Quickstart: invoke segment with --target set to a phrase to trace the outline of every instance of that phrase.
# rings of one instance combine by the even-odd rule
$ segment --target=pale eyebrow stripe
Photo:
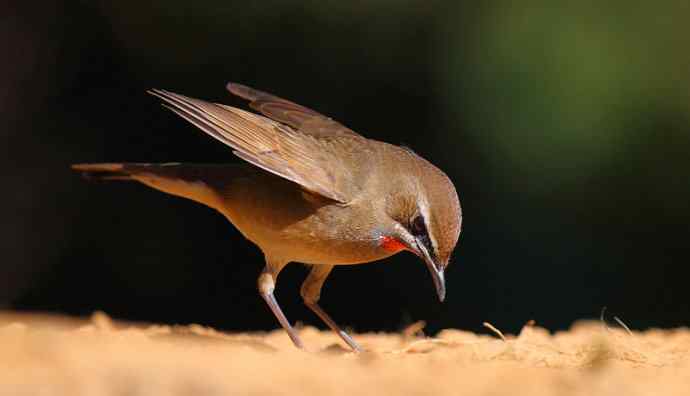
[[[428,203],[424,202],[426,210],[422,209],[422,214],[424,221],[426,230],[434,252],[433,252],[436,257],[438,250],[435,235],[434,237],[432,229],[430,226],[430,214],[428,211]]]
[[[423,206],[418,204],[418,208],[423,218],[425,225],[426,231],[432,246],[434,256],[438,251],[438,247],[435,236],[434,236],[430,226],[430,221],[431,216],[428,210],[428,203],[425,196],[424,198]],[[421,177],[421,173],[419,164],[417,161],[420,156],[410,148],[406,146],[401,146],[404,153],[411,157],[413,164],[414,162],[416,172],[418,177],[417,180]],[[420,190],[422,188],[417,188]]]

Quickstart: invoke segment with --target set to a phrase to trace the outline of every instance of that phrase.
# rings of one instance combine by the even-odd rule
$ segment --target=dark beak
[[[445,299],[446,291],[445,283],[444,270],[443,266],[436,264],[429,253],[423,245],[424,244],[417,243],[418,250],[422,259],[424,260],[431,274],[439,299],[442,303]]]

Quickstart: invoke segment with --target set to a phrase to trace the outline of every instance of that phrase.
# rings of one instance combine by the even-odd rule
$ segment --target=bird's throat
[[[380,246],[387,251],[392,253],[396,253],[403,250],[408,250],[408,247],[396,238],[389,236],[381,236],[380,239]]]

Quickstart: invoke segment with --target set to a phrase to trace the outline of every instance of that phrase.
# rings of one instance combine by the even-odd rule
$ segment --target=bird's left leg
[[[301,289],[301,295],[306,305],[320,317],[330,328],[333,331],[340,336],[343,341],[355,352],[362,352],[361,348],[346,332],[342,330],[324,310],[317,304],[320,297],[320,291],[325,280],[333,268],[333,265],[313,265],[309,274],[303,283]]]
[[[266,255],[266,265],[258,279],[258,287],[260,295],[262,296],[271,310],[294,344],[298,348],[303,349],[303,344],[297,333],[291,325],[283,313],[274,296],[274,291],[275,285],[278,275],[281,270],[287,263],[283,261],[277,261]]]

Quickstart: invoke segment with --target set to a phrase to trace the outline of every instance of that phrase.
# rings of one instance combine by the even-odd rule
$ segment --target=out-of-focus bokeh
[[[307,1],[50,1],[5,5],[1,11],[0,116],[2,193],[0,197],[0,302],[7,308],[83,315],[99,309],[123,319],[177,323],[194,322],[230,331],[276,328],[277,323],[254,290],[263,258],[224,218],[207,208],[130,183],[88,183],[69,171],[70,162],[142,161],[239,162],[228,149],[169,112],[144,91],[153,87],[244,107],[224,90],[226,81],[236,81],[272,92],[323,112],[371,138],[408,145],[447,172],[456,185],[464,210],[464,231],[447,274],[448,300],[439,305],[424,264],[405,253],[371,265],[336,268],[322,295],[323,305],[339,322],[359,330],[395,330],[423,318],[431,331],[449,327],[478,330],[485,319],[507,332],[516,332],[529,318],[550,329],[566,328],[574,319],[598,317],[603,307],[635,328],[690,325],[690,242],[690,4],[680,1],[660,1],[637,5],[617,0],[594,6],[585,2],[556,6],[550,1],[513,2],[371,1],[362,3]],[[321,325],[302,304],[298,291],[305,269],[294,263],[282,273],[276,296],[291,320]]]

